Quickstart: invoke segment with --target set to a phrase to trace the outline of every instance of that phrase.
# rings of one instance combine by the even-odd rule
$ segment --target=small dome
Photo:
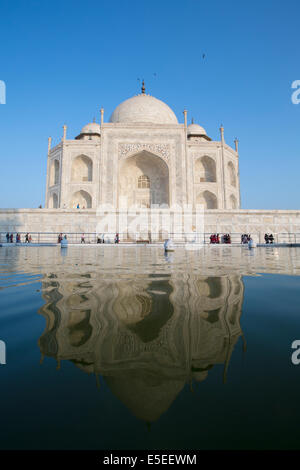
[[[168,105],[152,96],[143,93],[126,100],[117,106],[110,118],[110,122],[115,123],[142,123],[165,124],[179,124],[174,113]]]
[[[100,124],[99,124],[95,122],[91,122],[93,123],[89,123],[82,128],[81,133],[82,134],[99,134],[99,136],[101,132],[100,128]]]
[[[194,136],[207,135],[205,130],[202,126],[192,123],[194,124],[190,124],[187,128],[187,132],[188,136],[192,135]]]

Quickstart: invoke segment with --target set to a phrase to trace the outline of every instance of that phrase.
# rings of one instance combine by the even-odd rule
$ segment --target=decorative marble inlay
[[[168,163],[170,158],[170,150],[168,144],[148,144],[150,143],[143,144],[135,143],[137,144],[130,143],[132,144],[119,144],[119,154],[118,152],[119,159],[125,158],[132,154],[132,155],[142,151],[148,151],[159,156],[163,159]]]

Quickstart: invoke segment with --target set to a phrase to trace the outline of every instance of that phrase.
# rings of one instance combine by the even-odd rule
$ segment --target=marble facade
[[[134,204],[139,208],[149,208],[154,204],[181,205],[190,204],[194,207],[200,203],[207,209],[238,209],[240,205],[239,175],[237,142],[234,150],[225,143],[223,127],[220,128],[221,136],[220,141],[213,141],[207,134],[204,128],[194,123],[187,125],[186,111],[183,125],[179,123],[173,111],[163,102],[147,94],[143,90],[141,94],[128,99],[119,105],[112,114],[108,123],[104,122],[102,113],[101,123],[92,122],[83,127],[80,134],[74,139],[67,139],[65,126],[63,140],[53,148],[49,144],[47,172],[46,207],[63,209],[72,208],[95,209],[102,204],[111,204],[117,209],[125,205],[130,206]]]

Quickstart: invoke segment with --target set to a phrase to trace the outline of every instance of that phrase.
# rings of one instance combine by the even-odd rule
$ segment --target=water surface
[[[161,248],[148,246],[100,246],[70,247],[62,253],[59,247],[0,247],[0,338],[7,344],[7,365],[0,365],[0,449],[112,449],[141,448],[158,449],[299,448],[299,420],[300,367],[291,363],[291,343],[300,336],[300,249],[267,247],[250,250],[244,247],[207,247],[199,251],[187,251],[183,247],[168,255]]]

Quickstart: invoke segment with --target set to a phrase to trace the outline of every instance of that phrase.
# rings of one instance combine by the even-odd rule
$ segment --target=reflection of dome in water
[[[81,310],[74,310],[69,313],[69,319],[68,323],[69,337],[70,344],[73,346],[78,347],[86,343],[92,334],[92,327],[89,322],[91,313],[90,310],[85,311]]]
[[[193,379],[194,379],[198,382],[202,382],[203,381],[207,378],[208,374],[208,373],[207,369],[206,371],[194,371],[192,375]]]
[[[224,381],[232,351],[241,333],[239,322],[243,297],[243,286],[240,276],[209,277],[199,276],[189,278],[187,282],[182,282],[182,277],[175,274],[171,279],[166,280],[157,279],[146,282],[142,279],[137,279],[135,283],[117,282],[109,289],[100,282],[91,289],[92,282],[82,290],[70,289],[68,283],[64,290],[58,282],[49,296],[47,291],[44,296],[49,302],[39,310],[47,318],[47,330],[42,336],[39,343],[42,354],[56,357],[58,361],[65,360],[71,361],[83,371],[102,375],[113,393],[139,418],[149,422],[157,420],[169,407],[187,382],[192,386],[192,381],[201,382],[207,378],[210,369],[217,364],[224,364]]]
[[[131,370],[128,370],[123,372],[119,372],[117,376],[105,376],[105,380],[113,394],[123,403],[127,406],[136,417],[147,422],[151,422],[155,421],[169,408],[176,397],[185,385],[185,377],[175,379],[163,377],[152,372]]]
[[[144,294],[125,295],[127,294],[121,296],[116,299],[113,305],[113,310],[116,314],[119,319],[126,324],[136,323],[140,321],[151,312],[152,304],[150,295]]]

